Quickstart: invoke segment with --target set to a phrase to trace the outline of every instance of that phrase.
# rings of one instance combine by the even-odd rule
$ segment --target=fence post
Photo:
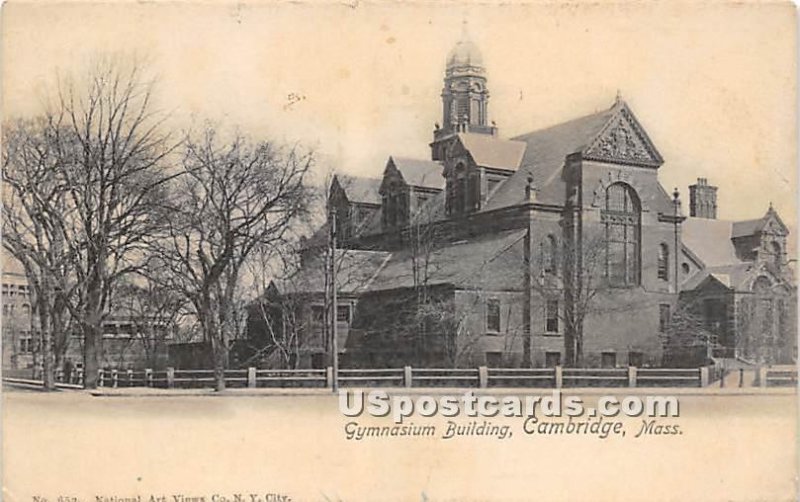
[[[764,388],[767,387],[767,378],[768,368],[766,367],[760,367],[759,370],[759,386]]]
[[[145,387],[153,387],[153,370],[149,368],[145,368]]]
[[[128,369],[126,373],[127,375],[128,383],[128,387],[132,387],[133,385],[133,371],[132,369]]]
[[[478,366],[479,386],[481,388],[488,388],[488,368],[485,366]]]
[[[327,366],[329,367],[326,367],[326,387],[331,388],[333,387],[333,369],[331,366]]]
[[[118,373],[117,369],[112,369],[112,375],[111,373],[112,381],[112,387],[117,389],[118,385]]]
[[[709,382],[709,368],[708,366],[704,366],[700,368],[700,387],[704,387],[708,386]]]
[[[744,368],[739,368],[739,385],[738,385],[740,388],[743,387],[744,373]]]
[[[79,368],[77,374],[77,384],[83,386],[84,382],[84,372],[83,368]]]
[[[71,384],[75,383],[77,374],[77,370],[74,367],[70,369],[70,372],[67,378],[67,383]]]
[[[563,370],[562,366],[558,365],[554,367],[555,373],[555,388],[558,389],[562,388],[563,384]]]
[[[412,387],[413,381],[412,371],[412,367],[410,366],[404,366],[404,385],[407,389],[408,388]]]
[[[175,369],[171,367],[167,367],[169,368],[166,368],[166,372],[167,388],[174,388],[175,384]]]
[[[255,388],[256,386],[256,368],[254,367],[248,367],[247,380],[247,384],[248,388]]]
[[[98,369],[98,387],[104,387],[105,381],[105,372],[103,368]]]
[[[633,366],[629,366],[628,369],[628,386],[631,387],[637,387],[637,368]]]

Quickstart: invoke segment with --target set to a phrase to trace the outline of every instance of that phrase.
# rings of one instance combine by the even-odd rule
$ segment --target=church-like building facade
[[[687,217],[677,194],[667,193],[657,178],[664,159],[629,106],[619,95],[607,109],[505,140],[489,117],[489,87],[481,53],[465,34],[448,55],[442,92],[442,121],[434,127],[430,160],[391,156],[374,178],[337,175],[330,188],[329,207],[335,218],[337,309],[335,314],[341,363],[344,367],[429,366],[539,367],[561,365],[608,367],[672,364],[699,348],[705,357],[731,357],[755,363],[790,362],[795,358],[793,277],[787,267],[787,229],[773,209],[757,220],[730,222],[716,219],[716,189],[703,178],[691,187]],[[306,242],[298,274],[272,284],[264,300],[270,316],[250,316],[251,337],[279,345],[290,366],[319,367],[327,365],[329,321],[329,224]]]

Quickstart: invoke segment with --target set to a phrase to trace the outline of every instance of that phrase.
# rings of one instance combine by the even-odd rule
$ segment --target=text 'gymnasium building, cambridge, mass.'
[[[578,365],[595,367],[681,365],[702,364],[708,356],[734,358],[743,363],[787,363],[795,360],[795,288],[787,257],[788,230],[771,206],[762,217],[746,221],[717,220],[717,189],[702,177],[691,188],[687,216],[677,196],[664,190],[657,177],[664,160],[631,109],[619,96],[608,109],[509,139],[501,138],[488,116],[489,93],[481,53],[465,34],[448,55],[442,93],[442,123],[434,128],[430,160],[389,156],[382,173],[373,178],[337,175],[332,182],[329,204],[336,216],[337,339],[342,367],[422,366],[477,367]],[[250,316],[250,339],[283,340],[293,367],[328,366],[326,341],[325,261],[327,225],[307,241],[300,271],[293,278],[272,282],[259,311],[270,314]]]

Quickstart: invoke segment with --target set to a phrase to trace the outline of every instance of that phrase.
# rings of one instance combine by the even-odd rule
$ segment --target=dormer
[[[446,210],[449,215],[457,216],[480,210],[501,184],[519,169],[526,149],[526,144],[520,141],[506,140],[484,135],[460,133],[447,152],[444,171],[447,184]]]
[[[776,271],[780,271],[786,263],[788,229],[778,215],[771,204],[766,214],[759,219],[734,222],[732,228],[732,241],[736,249],[736,253],[741,259],[769,264]]]
[[[379,191],[381,179],[337,174],[332,181],[329,196],[329,205],[336,211],[337,223],[337,237],[343,242],[357,237],[363,234],[366,226],[381,208],[381,201]]]
[[[427,206],[429,201],[443,190],[445,183],[442,174],[442,165],[438,162],[393,156],[388,159],[379,191],[382,198],[382,227],[385,232],[404,228],[409,225],[411,215],[417,213]]]

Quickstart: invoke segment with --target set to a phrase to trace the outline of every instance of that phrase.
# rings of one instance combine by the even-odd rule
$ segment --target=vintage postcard
[[[2,388],[3,500],[14,502],[529,501],[788,501],[797,499],[797,10],[791,2],[562,2],[44,1],[10,0],[2,9]]]

